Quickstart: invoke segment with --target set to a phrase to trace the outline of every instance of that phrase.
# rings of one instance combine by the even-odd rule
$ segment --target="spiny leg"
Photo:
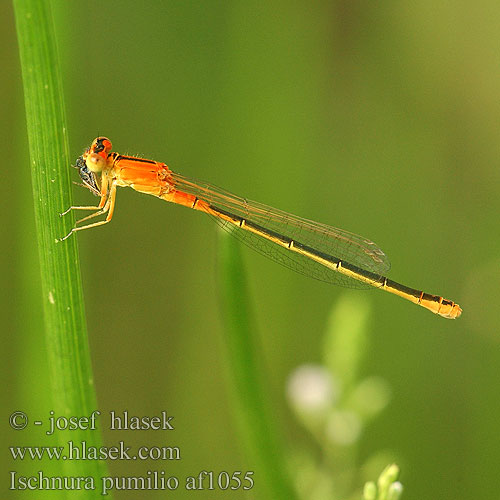
[[[94,213],[76,221],[75,224],[78,224],[92,218],[96,217],[105,213],[109,210],[109,204],[105,204],[107,205],[103,208]]]
[[[66,236],[60,239],[60,241],[66,240],[69,236],[75,232],[103,225],[107,223],[111,220],[113,215],[116,197],[116,183],[114,180],[111,184],[110,192],[105,205],[102,209],[102,213],[109,212],[105,220],[97,222],[83,226],[73,228]],[[99,214],[94,214],[89,217],[92,217]],[[99,206],[95,208],[100,208]],[[86,218],[80,221],[85,220]]]
[[[70,206],[67,210],[59,214],[61,217],[65,215],[71,211],[72,210],[99,210],[103,207],[97,206]]]
[[[64,212],[59,214],[60,216],[64,216],[72,210],[102,210],[107,202],[108,194],[108,180],[107,176],[103,173],[101,177],[101,197],[100,202],[98,206],[71,206]],[[87,219],[85,218],[77,221],[77,223]],[[105,212],[101,212],[94,215],[98,215]]]

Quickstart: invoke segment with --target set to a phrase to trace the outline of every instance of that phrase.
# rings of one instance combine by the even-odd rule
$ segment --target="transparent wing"
[[[313,248],[318,251],[337,258],[363,269],[382,276],[390,269],[390,263],[383,251],[374,242],[350,232],[298,217],[254,201],[239,197],[210,184],[193,180],[173,172],[173,181],[176,189],[195,196],[212,206],[256,224],[261,227]],[[242,242],[258,252],[297,272],[319,280],[351,288],[372,288],[371,286],[343,275],[318,263],[303,255],[294,252],[232,223],[212,215],[218,224]]]

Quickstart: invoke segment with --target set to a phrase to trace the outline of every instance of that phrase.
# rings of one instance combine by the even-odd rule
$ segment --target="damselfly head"
[[[108,138],[104,137],[97,137],[93,142],[90,148],[90,152],[94,153],[99,154],[104,158],[106,158],[107,154],[111,151],[112,147],[112,143]]]

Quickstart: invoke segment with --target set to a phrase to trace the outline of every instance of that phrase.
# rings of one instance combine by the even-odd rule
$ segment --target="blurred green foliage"
[[[224,340],[226,356],[226,373],[227,385],[230,390],[230,401],[238,431],[238,441],[245,450],[246,458],[253,466],[255,475],[259,480],[260,496],[267,498],[293,500],[297,498],[293,477],[297,473],[289,474],[288,451],[284,450],[280,428],[273,416],[273,406],[269,400],[266,381],[266,368],[262,360],[262,352],[259,333],[255,323],[255,314],[253,310],[253,302],[248,289],[248,282],[239,242],[221,229],[219,243],[219,260],[221,284],[220,301],[223,319]]]
[[[418,3],[384,2],[170,2],[94,1],[76,2],[53,1],[64,82],[71,152],[75,159],[97,134],[110,136],[116,151],[143,155],[168,163],[173,169],[287,211],[361,234],[376,241],[392,259],[391,278],[459,302],[465,312],[458,321],[447,321],[382,292],[355,292],[373,305],[368,325],[373,340],[358,372],[382,376],[391,385],[392,401],[382,418],[371,422],[360,443],[360,463],[378,449],[393,449],[400,458],[406,499],[496,499],[500,451],[498,428],[500,366],[498,315],[500,269],[498,220],[500,193],[498,124],[500,116],[500,54],[498,50],[500,3],[488,0],[479,5],[424,0]],[[176,418],[177,428],[167,439],[182,450],[182,461],[165,465],[169,473],[180,477],[204,470],[252,470],[239,441],[223,376],[215,226],[204,216],[121,189],[112,224],[79,235],[92,359],[100,411],[127,409],[131,414],[154,415],[165,409]],[[42,329],[41,304],[21,84],[13,16],[9,2],[0,2],[2,66],[0,140],[4,162],[1,192],[4,208],[2,258],[2,333],[6,356],[2,368],[5,419],[16,408],[42,419],[51,407]],[[267,369],[265,374],[277,423],[287,443],[307,443],[307,436],[287,410],[284,388],[288,373],[301,364],[321,360],[323,335],[331,305],[343,290],[304,278],[244,249]],[[130,445],[157,444],[166,437],[150,432],[116,433],[103,428],[106,443],[124,440]],[[111,462],[113,475],[137,475],[166,464]],[[9,444],[40,442],[40,433],[6,433]],[[83,203],[95,201],[88,191],[75,188],[74,199]],[[18,467],[32,472],[37,464],[24,463]],[[176,498],[190,498],[190,493],[176,492]],[[214,498],[206,490],[198,498]],[[8,459],[3,470],[14,467]]]
[[[305,364],[298,367],[292,372],[287,385],[287,394],[290,405],[298,420],[314,440],[310,444],[292,447],[291,462],[297,489],[304,500],[355,500],[361,497],[360,487],[364,480],[375,478],[381,469],[394,459],[394,452],[385,450],[372,450],[369,456],[360,458],[360,446],[372,420],[384,410],[390,400],[390,387],[386,380],[372,376],[359,377],[359,369],[370,346],[370,338],[374,334],[369,330],[370,308],[366,299],[359,298],[353,293],[345,293],[338,301],[332,310],[324,338],[323,364]],[[386,500],[382,486],[379,500]]]

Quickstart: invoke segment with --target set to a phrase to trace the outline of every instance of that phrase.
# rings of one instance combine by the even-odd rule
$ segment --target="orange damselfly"
[[[462,311],[459,305],[440,296],[430,294],[397,283],[383,276],[391,266],[384,252],[371,241],[349,232],[297,217],[262,204],[239,197],[209,184],[193,180],[174,172],[164,163],[111,152],[112,145],[108,138],[98,137],[76,162],[83,185],[101,198],[98,206],[73,206],[60,215],[64,215],[71,210],[96,210],[93,214],[78,220],[77,224],[107,213],[106,219],[73,228],[62,240],[79,231],[108,223],[113,217],[117,187],[127,187],[211,215],[225,229],[249,246],[279,263],[298,272],[323,281],[350,287],[375,287],[397,295],[446,318],[453,319],[459,317]]]

